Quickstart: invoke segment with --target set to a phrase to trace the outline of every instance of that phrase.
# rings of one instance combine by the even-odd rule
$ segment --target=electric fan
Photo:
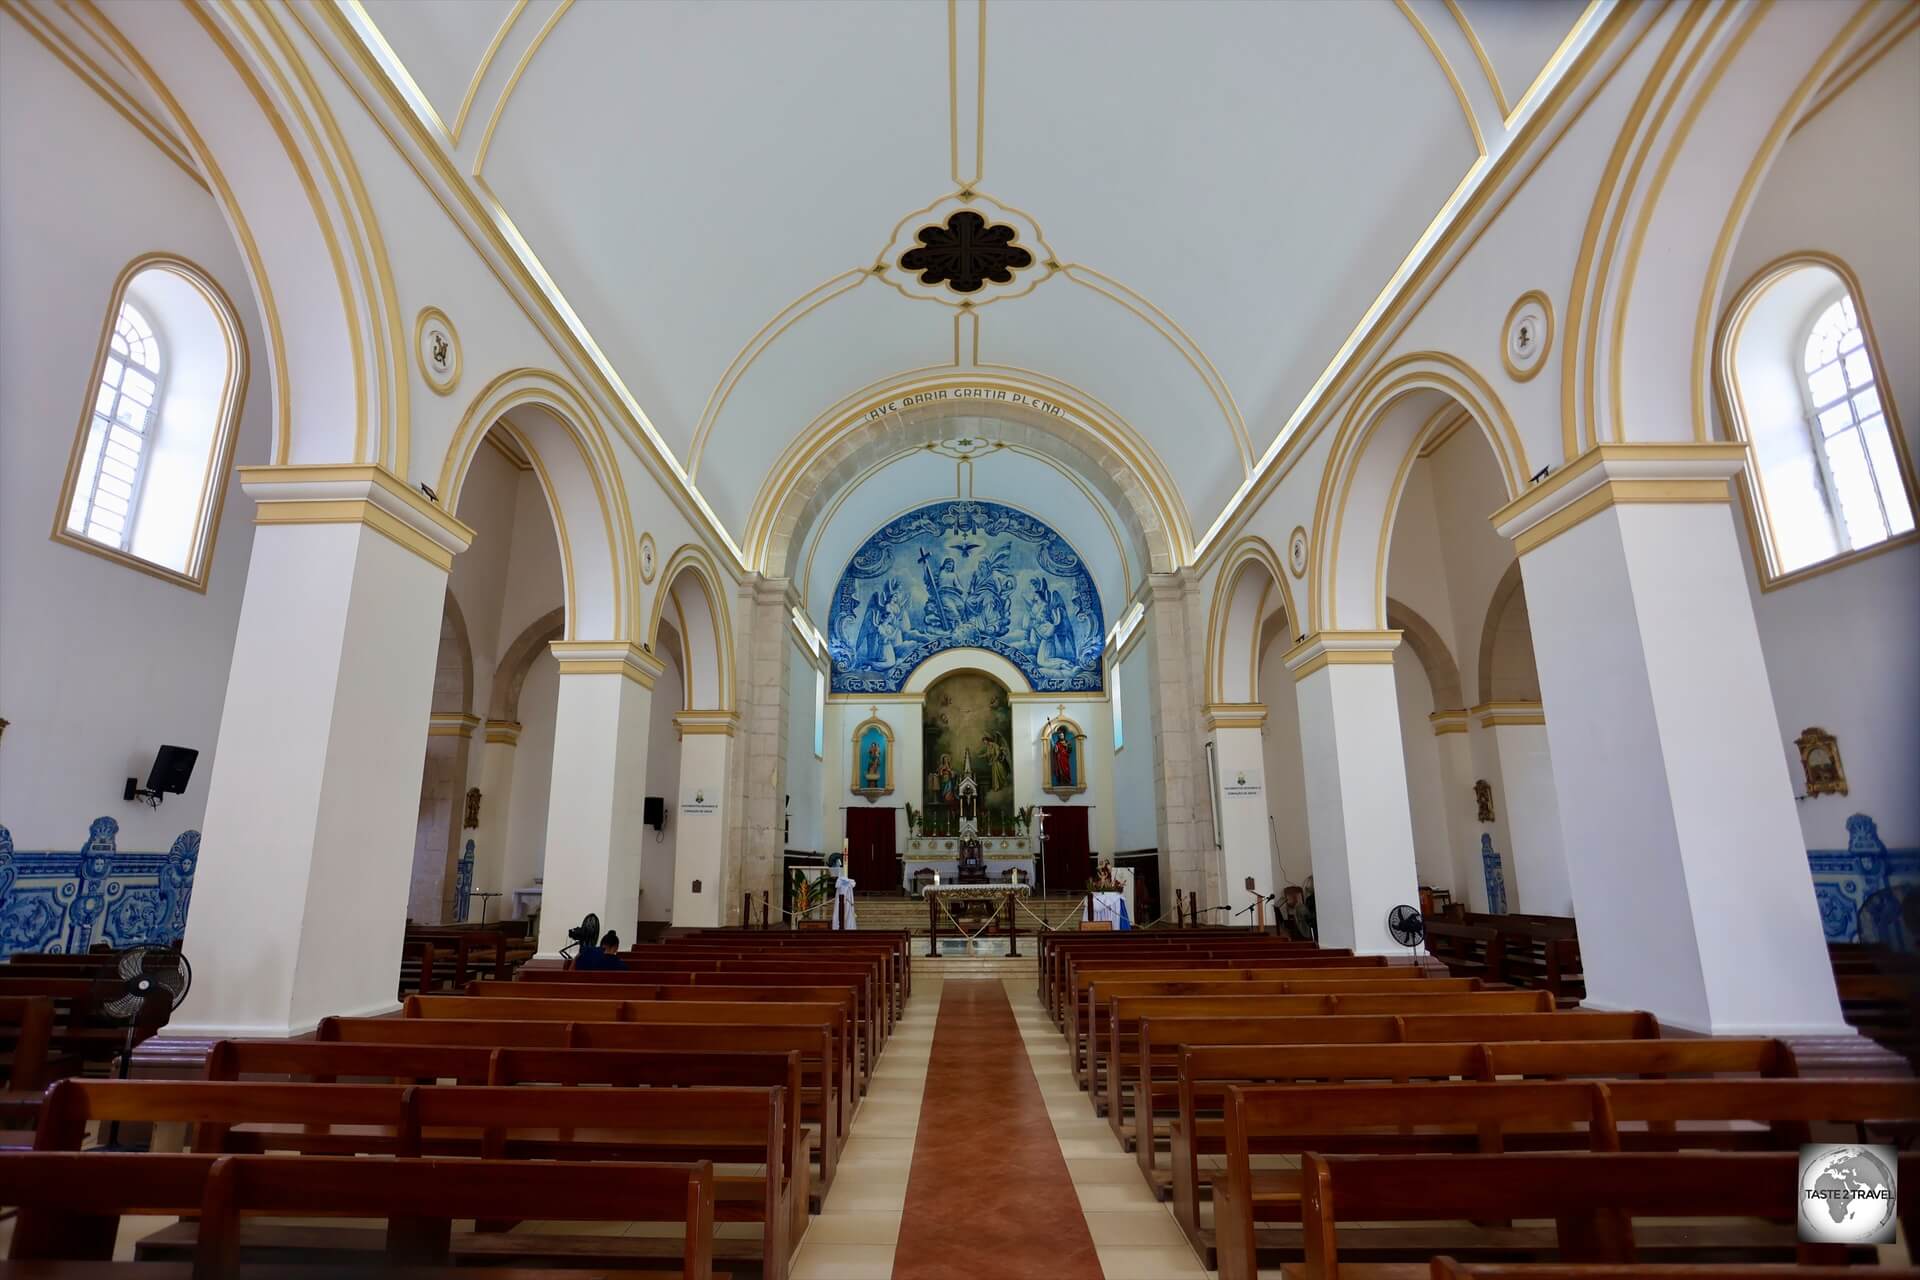
[[[1398,944],[1410,948],[1416,947],[1424,940],[1424,921],[1418,910],[1411,905],[1401,904],[1391,909],[1387,923],[1391,935]]]
[[[104,1017],[125,1022],[125,1043],[118,1067],[119,1078],[126,1079],[129,1073],[136,1031],[143,1030],[150,1034],[165,1026],[187,995],[192,981],[191,965],[177,949],[139,946],[120,954],[115,976],[95,983],[101,990],[95,1009]],[[105,1145],[110,1149],[118,1148],[118,1120],[110,1126]]]
[[[568,931],[568,936],[574,946],[590,949],[598,947],[601,938],[600,921],[596,913],[589,912],[583,918],[581,925]],[[573,948],[562,948],[563,955]]]

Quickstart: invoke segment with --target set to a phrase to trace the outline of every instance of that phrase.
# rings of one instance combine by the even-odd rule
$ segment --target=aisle
[[[1064,1043],[1034,995],[1031,962],[1012,962],[1006,979],[940,979],[932,963],[915,969],[915,992],[854,1119],[836,1183],[796,1256],[792,1280],[931,1280],[936,1277],[1091,1280],[1203,1280],[1206,1276],[1165,1206],[1154,1199],[1137,1169],[1070,1079]]]

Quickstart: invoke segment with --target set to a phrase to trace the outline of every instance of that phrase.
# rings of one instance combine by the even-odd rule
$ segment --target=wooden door
[[[899,889],[900,865],[896,857],[895,834],[896,814],[891,807],[861,807],[846,809],[846,835],[848,843],[848,868],[846,874],[857,882],[856,893],[875,893]]]
[[[1051,896],[1082,894],[1093,877],[1089,832],[1089,809],[1078,806],[1044,806],[1045,891]]]

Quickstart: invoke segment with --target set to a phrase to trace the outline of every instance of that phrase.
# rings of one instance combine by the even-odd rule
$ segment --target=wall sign
[[[695,788],[684,792],[681,808],[681,816],[710,816],[716,813],[718,808],[718,792],[708,788]]]

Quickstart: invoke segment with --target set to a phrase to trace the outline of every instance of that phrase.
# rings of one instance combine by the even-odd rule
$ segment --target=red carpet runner
[[[894,1268],[893,1280],[1101,1280],[1103,1272],[1003,987],[999,980],[949,980],[945,983],[934,1036]]]

